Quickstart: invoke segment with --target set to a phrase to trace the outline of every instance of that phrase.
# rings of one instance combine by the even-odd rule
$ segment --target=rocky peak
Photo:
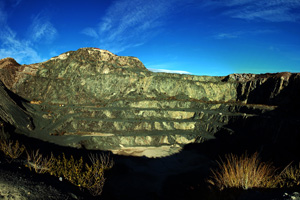
[[[70,64],[74,66],[76,63],[82,67],[92,65],[97,68],[98,72],[102,72],[106,74],[110,73],[112,71],[114,72],[121,71],[117,69],[130,69],[133,71],[148,71],[138,58],[125,56],[118,56],[106,50],[95,48],[81,48],[76,51],[70,51],[62,54],[56,57],[51,58],[50,60],[43,63],[45,65],[52,63],[51,61],[60,62],[66,65]],[[110,68],[102,69],[104,64]]]
[[[20,66],[20,64],[16,62],[13,58],[8,57],[6,58],[0,59],[0,69],[2,69],[6,68],[6,69],[10,67]]]
[[[23,67],[12,58],[7,57],[9,58],[0,59],[0,80],[3,80],[4,84],[9,88],[11,88],[15,81],[17,74],[18,71],[22,70]]]

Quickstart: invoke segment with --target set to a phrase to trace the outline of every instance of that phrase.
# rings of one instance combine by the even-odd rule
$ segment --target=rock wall
[[[62,145],[80,148],[108,150],[120,154],[154,157],[166,156],[178,152],[184,145],[220,139],[233,144],[251,145],[255,144],[255,148],[263,148],[283,141],[288,142],[287,137],[299,137],[299,118],[297,114],[299,110],[299,104],[300,78],[299,74],[284,73],[256,75],[252,74],[234,74],[224,77],[196,76],[175,74],[157,73],[149,72],[137,58],[117,56],[107,51],[93,48],[83,48],[76,51],[71,51],[60,55],[45,62],[29,65],[20,65],[10,58],[0,60],[0,78],[9,90],[27,101],[23,104],[33,121],[34,130],[26,132],[19,131],[20,127],[16,127],[18,132],[47,141]],[[5,119],[2,113],[0,118]],[[7,103],[2,100],[2,105]],[[5,64],[9,60],[11,64]]]
[[[18,104],[15,102],[13,98],[16,97],[8,91],[1,80],[0,81],[0,116],[0,120],[3,120],[2,125],[3,122],[8,123],[24,131],[33,130],[34,127],[32,123],[32,120],[29,113],[25,110],[23,109],[22,102],[18,101],[21,98],[17,99]]]

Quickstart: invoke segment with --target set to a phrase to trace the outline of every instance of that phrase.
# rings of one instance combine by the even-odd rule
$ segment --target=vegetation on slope
[[[101,195],[102,191],[105,181],[104,174],[105,170],[111,169],[115,163],[109,158],[109,155],[89,154],[90,162],[84,162],[82,157],[79,159],[75,159],[72,155],[68,159],[63,152],[61,156],[54,156],[51,152],[51,156],[43,156],[40,152],[39,154],[39,149],[28,152],[25,146],[19,144],[19,141],[14,141],[10,140],[0,139],[0,149],[4,154],[6,158],[9,163],[18,158],[26,151],[27,158],[24,162],[24,166],[37,173],[47,173],[54,176],[64,179],[77,186],[81,189],[87,189],[93,196],[97,196]]]

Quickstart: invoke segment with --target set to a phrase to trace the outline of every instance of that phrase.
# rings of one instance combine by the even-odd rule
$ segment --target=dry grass
[[[279,175],[280,180],[279,185],[281,187],[292,187],[299,186],[300,184],[300,164],[299,162],[298,166],[292,166],[290,163]]]
[[[252,188],[274,188],[278,185],[279,179],[275,175],[275,168],[271,164],[259,161],[258,153],[256,153],[251,156],[245,154],[240,157],[234,156],[236,155],[230,154],[225,156],[226,160],[225,161],[221,160],[218,164],[219,168],[218,170],[212,170],[212,175],[208,181],[208,182],[219,190],[222,190],[228,188],[241,188],[246,190]]]
[[[15,142],[11,140],[0,140],[0,148],[3,152],[8,158],[7,160],[9,163],[13,161],[12,160],[19,158],[21,156],[25,149],[25,147],[24,145],[20,145],[18,141]]]
[[[99,166],[101,165],[104,169],[105,170],[111,169],[113,167],[114,163],[114,161],[110,158],[110,154],[89,154],[89,158],[93,165],[99,165]]]
[[[82,175],[83,165],[83,161],[82,156],[79,160],[75,160],[72,155],[69,159],[67,158],[66,158],[65,154],[62,154],[62,158],[61,156],[58,156],[58,158],[55,158],[55,163],[53,168],[51,169],[50,174],[59,177],[63,177],[67,180],[71,182],[73,184],[78,186],[82,186],[81,181],[83,181]]]
[[[86,164],[87,174],[88,179],[90,180],[88,183],[89,192],[94,196],[98,196],[101,195],[105,179],[104,178],[104,171],[112,168],[114,164],[114,161],[111,159],[109,154],[90,154],[89,157],[91,162],[92,162],[91,166],[90,166]]]
[[[112,168],[113,162],[109,160],[109,156],[102,155],[100,156],[95,155],[90,157],[92,163],[91,165],[84,163],[82,157],[78,160],[75,160],[72,155],[69,159],[63,154],[62,157],[55,158],[53,168],[48,172],[52,175],[59,177],[63,177],[70,182],[78,187],[87,189],[93,196],[97,196],[101,195],[105,180],[104,175],[104,170]]]
[[[27,167],[31,170],[33,170],[37,173],[48,173],[58,177],[62,177],[78,187],[87,189],[92,195],[97,196],[101,195],[103,188],[105,180],[104,175],[104,171],[112,168],[114,164],[113,160],[111,160],[109,155],[99,154],[90,154],[89,157],[92,164],[84,163],[82,157],[77,160],[72,157],[68,158],[63,153],[62,156],[54,157],[52,153],[50,157],[44,157],[38,150],[30,152],[26,151],[27,157],[27,161],[25,165]],[[0,142],[0,150],[3,151],[6,156],[11,159],[7,161],[9,162],[20,157],[25,149],[25,145],[20,145],[18,141],[5,140],[1,139]]]
[[[78,187],[87,189],[92,195],[97,196],[101,195],[105,181],[104,175],[104,171],[112,168],[114,164],[109,155],[99,154],[90,154],[89,157],[92,164],[84,163],[82,157],[77,160],[72,157],[68,158],[63,153],[62,156],[54,157],[52,153],[50,157],[44,157],[38,150],[30,152],[26,151],[27,157],[27,161],[25,165],[27,167],[31,170],[33,170],[37,173],[48,173],[58,177],[62,177]],[[20,145],[18,141],[5,140],[1,139],[0,142],[0,150],[9,158],[8,162],[10,163],[21,156],[25,149],[25,145]]]
[[[43,157],[43,155],[39,153],[39,149],[35,151],[31,151],[31,153],[28,153],[26,150],[27,158],[27,162],[25,166],[29,168],[30,170],[34,170],[37,173],[43,173],[41,174],[48,172],[53,168],[54,168],[55,161],[52,152],[50,158],[46,157]]]

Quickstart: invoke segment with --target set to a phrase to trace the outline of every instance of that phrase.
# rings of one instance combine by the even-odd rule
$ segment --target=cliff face
[[[0,112],[1,119],[17,127],[17,131],[30,136],[62,145],[91,149],[111,150],[115,153],[154,157],[166,156],[179,151],[184,145],[192,143],[201,143],[211,140],[220,140],[242,145],[255,143],[257,147],[262,148],[285,141],[288,137],[298,138],[299,118],[297,114],[299,110],[300,75],[288,73],[268,74],[259,75],[249,74],[235,74],[224,77],[197,76],[149,72],[137,58],[117,56],[107,51],[93,48],[83,48],[76,51],[67,52],[42,63],[27,65],[19,65],[12,59],[0,59],[0,78],[8,89],[2,91],[11,91],[23,100],[23,109],[31,117],[34,129],[24,131],[26,127],[22,128],[11,122]],[[9,100],[2,100],[7,94],[1,93],[1,101],[0,108],[4,108]],[[12,119],[16,113],[11,112]],[[23,123],[25,127],[29,124]]]

